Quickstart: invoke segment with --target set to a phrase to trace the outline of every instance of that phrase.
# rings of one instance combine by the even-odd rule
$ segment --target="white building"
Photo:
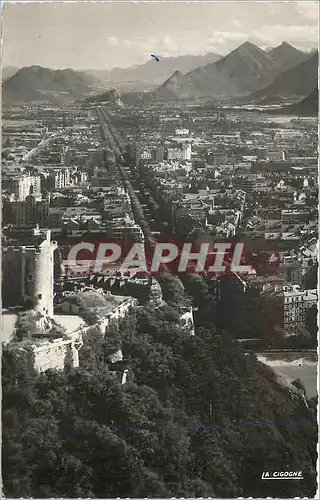
[[[280,151],[269,151],[267,155],[267,159],[271,161],[285,161],[285,155],[284,151],[278,150]]]
[[[318,300],[318,290],[301,290],[299,285],[288,285],[283,287],[284,311],[284,330],[287,336],[299,334],[305,326],[305,320],[306,310],[316,304]]]
[[[183,144],[182,149],[182,159],[185,160],[191,160],[191,156],[192,150],[191,144]]]
[[[176,129],[175,131],[175,135],[178,136],[188,136],[190,132],[189,129]]]
[[[140,158],[143,160],[147,160],[152,158],[151,152],[149,151],[143,151],[141,154]]]
[[[41,180],[40,176],[34,175],[25,175],[21,174],[23,175],[12,177],[13,178],[4,179],[2,185],[2,189],[6,189],[13,193],[16,201],[25,201],[26,197],[31,194],[37,199],[35,200],[41,199]]]

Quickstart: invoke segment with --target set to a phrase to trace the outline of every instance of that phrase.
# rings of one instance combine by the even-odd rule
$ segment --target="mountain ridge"
[[[274,60],[260,48],[250,42],[245,42],[225,56],[217,61],[200,68],[197,68],[186,74],[179,82],[179,88],[183,97],[197,97],[207,95],[213,96],[234,95],[240,95],[251,90],[255,90],[262,87],[267,83],[271,82],[274,77],[281,73],[281,66],[279,62]],[[164,83],[156,91],[158,95],[162,92]],[[171,85],[170,78],[165,84],[165,90]]]
[[[197,67],[199,67],[218,60],[222,57],[214,52],[202,55],[186,55],[175,57],[160,57],[160,64],[153,59],[151,59],[142,64],[132,66],[128,68],[114,68],[110,70],[86,70],[86,73],[96,76],[101,80],[109,82],[119,89],[126,84],[137,82],[143,82],[147,85],[152,86],[161,84],[173,74],[175,70],[179,70],[184,74]]]
[[[129,102],[138,102],[167,101],[183,99],[218,98],[236,99],[246,103],[257,100],[267,101],[294,95],[305,98],[316,87],[318,53],[306,54],[285,42],[267,52],[247,40],[224,57],[211,53],[201,56],[181,56],[177,58],[162,58],[158,64],[153,59],[143,64],[124,69],[114,68],[120,79],[123,71],[132,76],[133,72],[146,71],[148,79],[149,70],[155,73],[155,82],[163,70],[164,63],[177,65],[177,61],[194,62],[200,59],[204,63],[207,58],[218,59],[213,62],[197,67],[186,73],[177,68],[155,88],[150,87],[150,79],[133,86],[149,87],[149,91],[130,91],[131,82],[124,82],[124,89],[120,90],[118,85],[111,85],[121,93],[121,100],[126,104],[128,96]],[[29,66],[19,70],[3,82],[3,99],[5,103],[38,101],[61,102],[66,103],[93,95],[93,102],[110,98],[108,91],[113,90],[88,71],[76,71],[72,69],[54,70],[37,66]],[[299,60],[310,56],[298,64],[288,68],[295,59]]]
[[[287,42],[283,41],[280,45],[271,49],[268,53],[271,57],[279,61],[284,67],[284,69],[288,69],[296,65],[305,60],[309,57],[309,54],[303,52],[299,50]]]
[[[88,77],[72,69],[54,70],[36,65],[22,68],[9,78],[3,82],[3,103],[18,102],[42,101],[57,102],[65,102],[78,99],[91,91]]]
[[[12,66],[7,66],[2,68],[2,81],[4,81],[6,80],[15,74],[19,69],[19,68]]]
[[[286,70],[281,74],[270,84],[265,87],[254,92],[249,95],[242,98],[240,102],[246,103],[261,102],[261,100],[266,100],[267,96],[272,96],[275,103],[276,102],[291,97],[304,97],[311,93],[317,85],[318,75],[318,53],[316,52],[307,59],[296,65]]]

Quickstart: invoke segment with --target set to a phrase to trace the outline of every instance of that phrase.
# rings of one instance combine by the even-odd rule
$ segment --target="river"
[[[278,373],[284,376],[291,381],[298,378],[300,379],[305,387],[307,394],[309,398],[317,395],[318,391],[317,390],[317,368],[318,364],[317,359],[317,353],[296,352],[276,353],[256,353],[258,360],[273,368]]]

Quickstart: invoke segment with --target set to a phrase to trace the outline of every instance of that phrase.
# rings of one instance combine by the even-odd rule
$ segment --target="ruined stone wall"
[[[117,324],[119,321],[127,316],[132,308],[136,308],[138,304],[138,300],[129,296],[123,303],[117,306],[104,317],[102,318],[94,325],[102,335],[105,335],[109,325],[113,324]],[[71,314],[79,314],[79,307],[75,305],[68,303],[67,300],[61,304],[61,309],[64,313]],[[82,328],[83,333],[90,328],[90,326]]]
[[[102,336],[107,335],[108,325],[114,321],[118,321],[126,316],[129,312],[131,307],[135,307],[137,303],[137,299],[129,298],[125,302],[118,307],[107,317],[101,319],[96,325],[83,327],[77,331],[70,334],[65,338],[61,338],[46,342],[41,345],[32,345],[35,360],[34,367],[38,372],[42,372],[48,369],[64,370],[68,366],[79,367],[79,350],[83,344],[83,335],[91,328],[96,327]]]
[[[190,333],[190,335],[195,335],[195,329],[194,325],[193,310],[191,306],[190,308],[189,308],[181,314],[180,318],[180,322],[181,326],[188,329]]]
[[[34,367],[37,371],[42,372],[48,369],[64,370],[68,366],[79,367],[79,359],[78,350],[82,347],[83,343],[82,332],[80,331],[69,335],[67,340],[58,339],[51,342],[47,342],[43,345],[39,346],[33,346],[34,357],[35,357]]]

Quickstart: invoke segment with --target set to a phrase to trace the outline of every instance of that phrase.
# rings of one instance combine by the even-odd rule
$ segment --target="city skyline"
[[[185,55],[199,55],[213,52],[224,55],[248,40],[263,48],[279,45],[284,40],[302,50],[308,51],[317,47],[318,29],[318,6],[316,2],[303,1],[283,3],[279,1],[254,3],[238,1],[233,2],[195,3],[171,2],[167,3],[133,3],[129,2],[93,3],[86,2],[68,3],[57,2],[5,4],[3,12],[3,66],[13,66],[18,67],[38,65],[55,69],[62,69],[70,67],[77,70],[92,69],[110,69],[114,67],[127,67],[146,62],[152,52],[162,57]]]

